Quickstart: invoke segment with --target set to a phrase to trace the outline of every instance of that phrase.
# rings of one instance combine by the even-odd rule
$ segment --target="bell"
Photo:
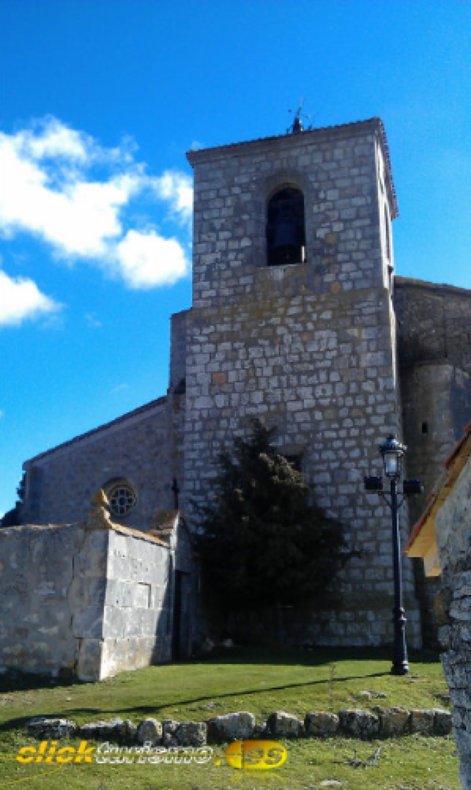
[[[268,261],[269,265],[278,265],[294,263],[303,261],[305,240],[303,200],[302,194],[288,188],[277,193],[269,203],[267,229]]]
[[[302,230],[296,222],[292,220],[281,219],[274,229],[273,248],[286,247],[299,247],[302,243]]]
[[[302,248],[304,244],[304,237],[303,226],[293,212],[288,210],[280,210],[277,219],[272,227],[271,242],[271,258],[275,264],[296,263],[302,261]]]

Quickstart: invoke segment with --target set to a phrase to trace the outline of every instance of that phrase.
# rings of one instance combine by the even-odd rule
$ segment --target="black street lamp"
[[[402,492],[398,492],[398,482],[402,473],[402,460],[407,448],[391,434],[379,447],[383,462],[384,473],[390,482],[389,497],[384,491],[382,477],[364,477],[364,490],[378,493],[386,502],[390,508],[392,516],[392,542],[393,552],[394,598],[393,614],[394,634],[393,659],[391,674],[400,675],[408,674],[409,670],[405,630],[406,618],[403,603],[401,550],[398,512],[406,496],[423,492],[423,486],[419,480],[403,480]],[[402,499],[398,502],[398,493],[402,493]]]

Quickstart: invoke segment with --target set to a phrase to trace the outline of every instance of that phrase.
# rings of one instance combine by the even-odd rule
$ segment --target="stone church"
[[[156,535],[171,511],[183,512],[190,533],[197,521],[195,506],[210,494],[215,461],[220,450],[245,433],[253,416],[274,429],[279,451],[296,458],[320,505],[344,523],[349,544],[358,551],[341,573],[344,603],[341,611],[287,611],[284,626],[287,642],[347,645],[382,644],[391,642],[392,571],[389,509],[379,500],[363,492],[363,475],[380,473],[377,447],[389,433],[397,434],[409,446],[406,475],[423,479],[427,493],[439,471],[439,465],[471,417],[471,291],[395,275],[392,225],[398,211],[387,140],[380,118],[305,131],[294,125],[292,133],[189,152],[188,157],[194,173],[193,297],[191,309],[173,315],[168,394],[25,462],[24,500],[18,508],[19,524],[65,524],[86,520],[92,498],[101,487],[108,495],[114,524]],[[428,623],[427,589],[407,557],[404,563],[404,590],[409,644],[419,646]],[[404,504],[400,515],[405,539],[413,516]]]

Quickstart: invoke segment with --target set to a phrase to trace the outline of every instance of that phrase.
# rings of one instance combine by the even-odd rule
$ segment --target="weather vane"
[[[303,112],[304,97],[301,97],[297,109],[294,111],[291,109],[288,110],[289,113],[295,112],[294,113],[293,123],[292,123],[285,132],[295,134],[305,131],[310,130],[313,126],[309,126],[305,128],[302,119],[310,119],[311,116],[307,115]]]

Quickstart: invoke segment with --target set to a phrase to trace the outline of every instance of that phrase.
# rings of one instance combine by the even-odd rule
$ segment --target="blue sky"
[[[385,121],[401,214],[394,224],[395,259],[399,274],[471,288],[471,146],[471,3],[458,0],[291,0],[209,0],[20,0],[0,0],[0,512],[13,506],[23,460],[165,393],[167,387],[169,315],[191,305],[191,172],[184,153],[193,146],[209,146],[283,133],[291,121],[288,112],[303,95],[310,124],[322,126],[380,116]]]

